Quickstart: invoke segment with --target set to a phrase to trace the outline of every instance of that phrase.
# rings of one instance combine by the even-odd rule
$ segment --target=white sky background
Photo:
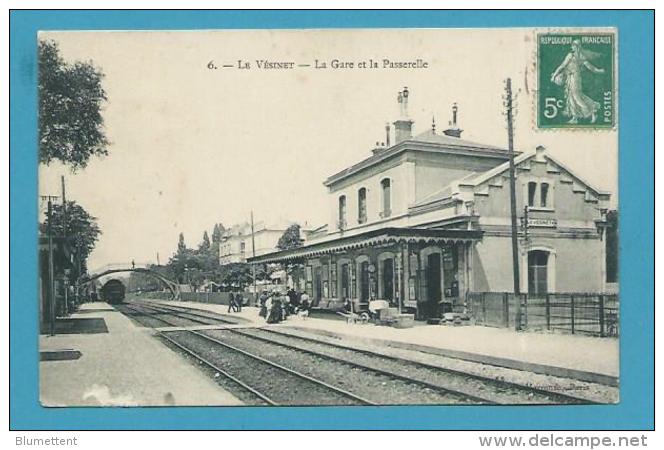
[[[446,127],[453,101],[459,104],[459,123],[465,139],[506,147],[507,140],[502,107],[503,79],[510,75],[519,94],[515,138],[518,150],[530,150],[540,144],[593,186],[613,192],[612,204],[617,204],[617,132],[605,131],[534,131],[535,44],[533,30],[330,30],[324,31],[124,32],[48,32],[40,37],[56,39],[66,60],[91,60],[105,72],[104,86],[109,98],[104,113],[110,156],[93,159],[87,168],[74,174],[57,164],[40,167],[40,194],[60,194],[60,175],[66,175],[68,199],[76,200],[97,218],[103,233],[88,263],[91,269],[108,263],[156,261],[157,251],[163,264],[175,250],[179,231],[184,233],[187,246],[197,247],[204,231],[220,221],[227,226],[247,220],[252,209],[256,221],[296,220],[317,226],[326,222],[326,177],[370,155],[376,141],[385,141],[384,123],[397,119],[396,93],[407,85],[411,93],[409,104],[415,135],[429,128],[434,113],[439,131]],[[313,64],[313,59],[356,61],[387,58],[396,61],[412,61],[419,58],[429,62],[429,69],[359,70],[297,68],[293,70],[268,70],[206,69],[210,59],[220,64],[263,59]],[[526,78],[530,94],[525,91]]]

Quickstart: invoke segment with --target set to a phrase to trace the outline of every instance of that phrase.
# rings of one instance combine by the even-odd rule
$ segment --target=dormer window
[[[535,206],[535,200],[537,188],[537,183],[532,181],[528,183],[528,206],[532,207]]]
[[[391,180],[388,178],[386,178],[381,181],[382,201],[382,210],[381,215],[383,218],[390,217],[391,213]]]
[[[544,209],[549,210],[553,209],[553,188],[549,181],[529,181],[527,184],[527,192],[524,192],[524,195],[527,195],[527,204],[529,208],[536,209]]]
[[[367,220],[367,192],[366,188],[360,188],[358,191],[358,223],[361,224],[365,223]]]
[[[548,199],[549,189],[549,184],[547,183],[541,183],[540,188],[540,205],[543,209],[549,206],[547,203]]]
[[[346,222],[346,197],[347,196],[343,195],[339,197],[338,202],[338,228],[342,230],[345,228]]]

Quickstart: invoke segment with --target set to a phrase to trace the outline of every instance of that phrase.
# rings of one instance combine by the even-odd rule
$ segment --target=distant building
[[[442,312],[463,310],[467,292],[504,292],[513,290],[509,176],[509,153],[505,148],[461,140],[462,131],[457,125],[457,108],[455,104],[450,126],[441,133],[434,127],[414,136],[406,106],[408,93],[405,89],[399,96],[403,114],[394,123],[394,144],[390,145],[391,126],[387,125],[386,144],[378,143],[369,157],[329,177],[324,183],[328,190],[328,229],[320,229],[302,248],[259,255],[249,261],[255,263],[299,263],[305,266],[306,288],[316,306],[335,308],[349,299],[359,307],[373,298],[383,299],[400,308],[416,311],[419,318],[436,317]],[[542,146],[533,151],[516,155],[516,198],[519,221],[519,255],[521,291],[537,295],[553,292],[600,292],[606,289],[605,244],[603,237],[610,194],[595,188],[547,153]]]
[[[252,229],[250,223],[237,224],[225,230],[222,235],[219,248],[219,260],[221,265],[225,264],[246,262],[247,258],[252,257],[254,253],[252,243],[255,242],[255,255],[258,256],[273,252],[277,250],[277,244],[279,240],[288,227],[296,222],[281,221],[276,223],[256,222],[254,225],[254,233],[252,241]],[[306,223],[302,225],[300,232],[302,239],[306,240],[310,230]]]

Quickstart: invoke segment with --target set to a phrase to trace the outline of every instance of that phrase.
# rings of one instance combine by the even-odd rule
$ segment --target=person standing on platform
[[[269,297],[267,291],[263,291],[260,296],[259,299],[259,305],[260,309],[259,312],[259,316],[262,317],[266,318],[268,309],[266,305]]]
[[[303,291],[300,297],[300,304],[299,309],[308,311],[311,305],[310,304],[310,300],[309,296],[306,291]]]
[[[282,305],[282,320],[286,320],[290,314],[291,310],[290,298],[287,294],[282,296],[281,295]]]
[[[283,313],[281,297],[283,297],[279,294],[275,294],[272,299],[271,306],[268,311],[267,322],[269,324],[280,323],[283,319]]]
[[[291,287],[287,292],[287,294],[289,301],[289,314],[294,314],[295,310],[299,304],[299,300],[298,295],[294,288]]]
[[[241,312],[244,299],[243,300],[243,296],[241,292],[237,292],[235,295],[235,302],[236,312]]]
[[[233,312],[236,312],[235,300],[235,296],[233,292],[231,291],[229,295],[229,301],[227,313]]]

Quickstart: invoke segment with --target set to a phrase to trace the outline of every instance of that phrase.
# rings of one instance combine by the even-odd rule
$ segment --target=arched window
[[[346,224],[346,197],[347,196],[343,195],[339,197],[338,204],[338,228],[340,229],[344,229]]]
[[[391,214],[391,180],[388,178],[386,178],[381,181],[382,199],[383,206],[382,213],[382,217],[389,217]]]
[[[358,223],[362,224],[367,221],[367,192],[366,188],[361,188],[358,192]]]

